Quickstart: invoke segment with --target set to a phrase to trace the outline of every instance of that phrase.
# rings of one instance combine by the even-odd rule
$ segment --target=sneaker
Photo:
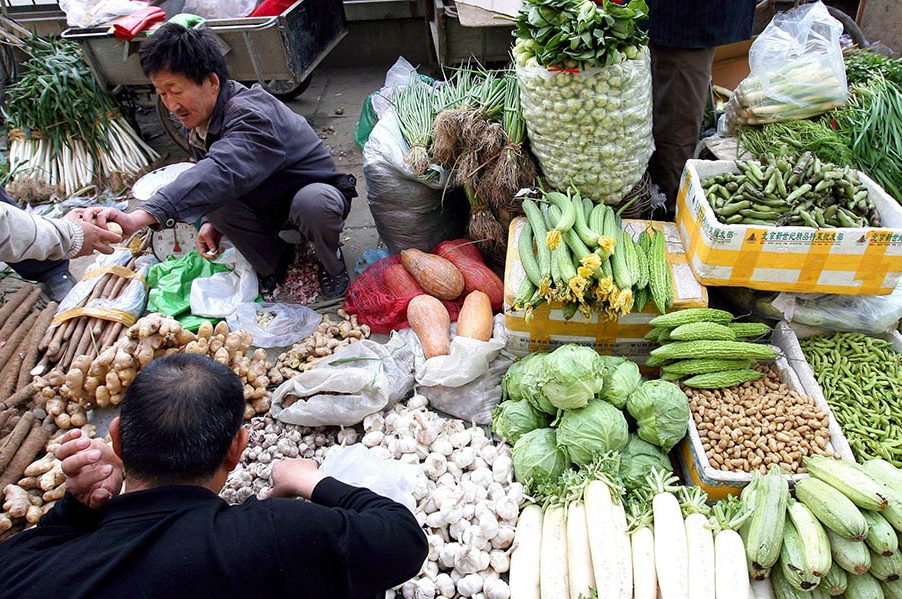
[[[322,268],[319,269],[318,276],[320,287],[317,304],[333,303],[343,301],[349,286],[349,274],[346,266],[343,266],[342,271],[336,275],[332,275]]]
[[[288,271],[295,258],[294,251],[290,249],[284,253],[275,270],[272,274],[264,276],[258,277],[259,287],[259,293],[264,296],[265,301],[270,301],[275,290],[285,279]]]
[[[63,272],[53,276],[44,282],[48,289],[48,293],[53,301],[57,302],[61,302],[75,285],[75,280],[72,274],[67,270]]]

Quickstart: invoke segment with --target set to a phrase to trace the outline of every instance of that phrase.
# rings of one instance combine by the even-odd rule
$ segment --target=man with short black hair
[[[228,79],[228,68],[213,37],[202,30],[186,29],[173,23],[160,27],[140,49],[141,65],[166,107],[180,120],[188,139],[190,156],[198,163],[129,214],[107,209],[87,210],[86,215],[117,221],[127,235],[145,226],[167,226],[179,221],[192,222],[204,217],[197,244],[198,252],[209,258],[219,255],[221,238],[226,235],[259,274],[264,291],[272,290],[284,277],[294,254],[278,234],[284,229],[296,229],[314,245],[320,265],[320,296],[327,301],[341,299],[348,287],[348,274],[340,247],[340,235],[349,212],[351,199],[357,195],[354,176],[339,174],[328,149],[306,120],[257,85],[249,88]]]
[[[406,507],[368,490],[346,485],[319,472],[312,460],[283,460],[272,465],[273,498],[230,507],[217,495],[247,445],[248,433],[242,425],[244,404],[242,384],[233,372],[208,358],[192,354],[179,354],[155,360],[137,376],[125,394],[120,417],[110,424],[111,447],[100,441],[81,438],[78,430],[67,434],[57,454],[68,477],[66,496],[35,526],[0,545],[0,597],[13,599],[60,597],[75,598],[278,597],[382,599],[384,591],[416,575],[427,555],[426,537]],[[302,497],[312,502],[284,498]]]

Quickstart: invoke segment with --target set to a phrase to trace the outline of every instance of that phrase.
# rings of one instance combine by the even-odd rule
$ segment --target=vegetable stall
[[[274,462],[298,457],[315,459],[327,473],[356,464],[374,489],[409,507],[428,539],[429,554],[417,576],[386,593],[386,598],[573,599],[902,598],[902,404],[902,304],[896,291],[902,271],[902,183],[899,179],[901,62],[863,49],[835,53],[840,62],[804,61],[755,72],[737,88],[723,118],[744,152],[738,160],[688,161],[674,223],[648,219],[652,198],[642,182],[652,148],[650,71],[645,2],[527,0],[517,21],[510,69],[494,70],[473,64],[447,70],[439,82],[411,71],[380,92],[386,101],[363,149],[370,213],[391,254],[368,265],[353,281],[341,309],[325,316],[299,306],[243,301],[224,313],[196,308],[193,288],[205,279],[237,272],[193,272],[191,258],[161,263],[150,251],[152,233],[140,231],[108,257],[100,256],[61,305],[44,301],[38,288],[24,285],[0,304],[0,542],[35,524],[65,493],[65,475],[53,453],[61,433],[76,427],[98,437],[139,371],[161,356],[194,352],[229,367],[242,382],[250,443],[220,494],[230,504],[269,497]],[[25,81],[10,93],[11,161],[21,185],[48,185],[64,195],[97,178],[63,162],[90,157],[101,171],[116,158],[131,177],[155,158],[137,142],[141,163],[118,116],[99,91],[93,130],[45,132],[49,116]],[[55,55],[52,66],[80,69],[65,43],[34,48]],[[55,75],[34,65],[32,77],[55,85]]]

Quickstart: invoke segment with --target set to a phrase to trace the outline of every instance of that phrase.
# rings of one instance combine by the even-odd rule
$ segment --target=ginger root
[[[26,514],[31,504],[28,493],[26,490],[17,485],[9,484],[4,489],[4,499],[3,510],[9,514],[12,518],[23,518]]]

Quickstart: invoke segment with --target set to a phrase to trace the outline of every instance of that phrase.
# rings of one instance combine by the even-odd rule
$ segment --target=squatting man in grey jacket
[[[194,222],[203,217],[196,248],[204,257],[214,258],[219,254],[221,238],[227,237],[260,275],[262,291],[270,290],[282,281],[293,257],[293,249],[280,236],[281,230],[297,230],[314,245],[320,268],[320,297],[328,301],[342,298],[348,286],[348,275],[338,240],[356,192],[354,177],[337,173],[332,156],[307,121],[257,85],[249,88],[229,79],[227,66],[213,39],[205,32],[171,24],[161,27],[140,49],[141,66],[166,106],[181,122],[196,166],[183,173],[128,215],[113,209],[87,209],[82,218],[119,222],[126,236],[146,226],[171,226],[177,221]]]

